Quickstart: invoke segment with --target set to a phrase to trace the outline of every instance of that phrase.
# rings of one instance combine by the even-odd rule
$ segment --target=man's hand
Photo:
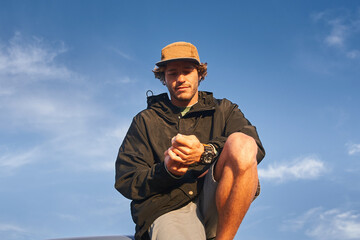
[[[189,165],[190,165],[196,162],[199,162],[201,156],[204,151],[204,147],[200,142],[195,135],[187,135],[177,134],[172,140],[172,149],[174,153],[182,159],[184,164]]]
[[[178,157],[173,151],[171,146],[169,149],[164,152],[165,158],[164,160],[167,170],[171,173],[176,176],[183,176],[187,171],[189,166],[184,164],[180,157]]]
[[[180,176],[184,175],[188,169],[189,165],[200,161],[201,156],[204,151],[204,147],[197,138],[196,136],[192,135],[187,135],[177,134],[172,140],[172,145],[165,153],[165,163],[167,168],[171,173],[175,175]]]

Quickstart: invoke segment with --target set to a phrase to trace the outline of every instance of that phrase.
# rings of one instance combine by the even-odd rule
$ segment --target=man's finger
[[[187,135],[177,134],[174,139],[173,138],[172,144],[176,146],[181,146],[181,145],[189,148],[193,148],[191,147],[195,144],[193,143],[199,142],[197,138],[195,136],[191,135]]]
[[[173,148],[172,151],[183,160],[186,160],[187,157],[186,154],[184,154],[181,150],[177,148]]]
[[[171,149],[168,149],[168,154],[172,160],[180,163],[184,163],[184,162],[181,157],[180,157],[175,153],[174,153],[173,149],[169,148]]]
[[[175,150],[179,151],[175,153],[181,152],[181,154],[186,155],[192,154],[191,153],[191,149],[188,147],[175,143],[175,145],[174,143],[172,147],[174,152]]]

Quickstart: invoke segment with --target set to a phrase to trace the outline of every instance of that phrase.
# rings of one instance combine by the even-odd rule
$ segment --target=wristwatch
[[[204,144],[203,143],[204,148],[204,152],[202,154],[200,158],[200,163],[203,164],[211,164],[213,161],[216,155],[214,147],[212,145]]]

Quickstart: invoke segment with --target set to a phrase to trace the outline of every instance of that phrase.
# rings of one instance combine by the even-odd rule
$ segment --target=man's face
[[[165,71],[165,83],[169,91],[171,97],[171,101],[174,105],[182,107],[186,106],[190,106],[194,104],[198,101],[198,87],[199,77],[198,72],[193,63],[186,61],[175,61],[167,64]]]

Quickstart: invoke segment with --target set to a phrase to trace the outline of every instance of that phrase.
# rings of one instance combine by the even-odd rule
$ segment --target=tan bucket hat
[[[161,52],[161,61],[157,62],[156,64],[158,67],[166,65],[169,62],[179,60],[187,60],[192,61],[197,64],[199,65],[200,64],[200,60],[197,49],[193,44],[186,42],[177,42],[170,44],[163,48]]]

